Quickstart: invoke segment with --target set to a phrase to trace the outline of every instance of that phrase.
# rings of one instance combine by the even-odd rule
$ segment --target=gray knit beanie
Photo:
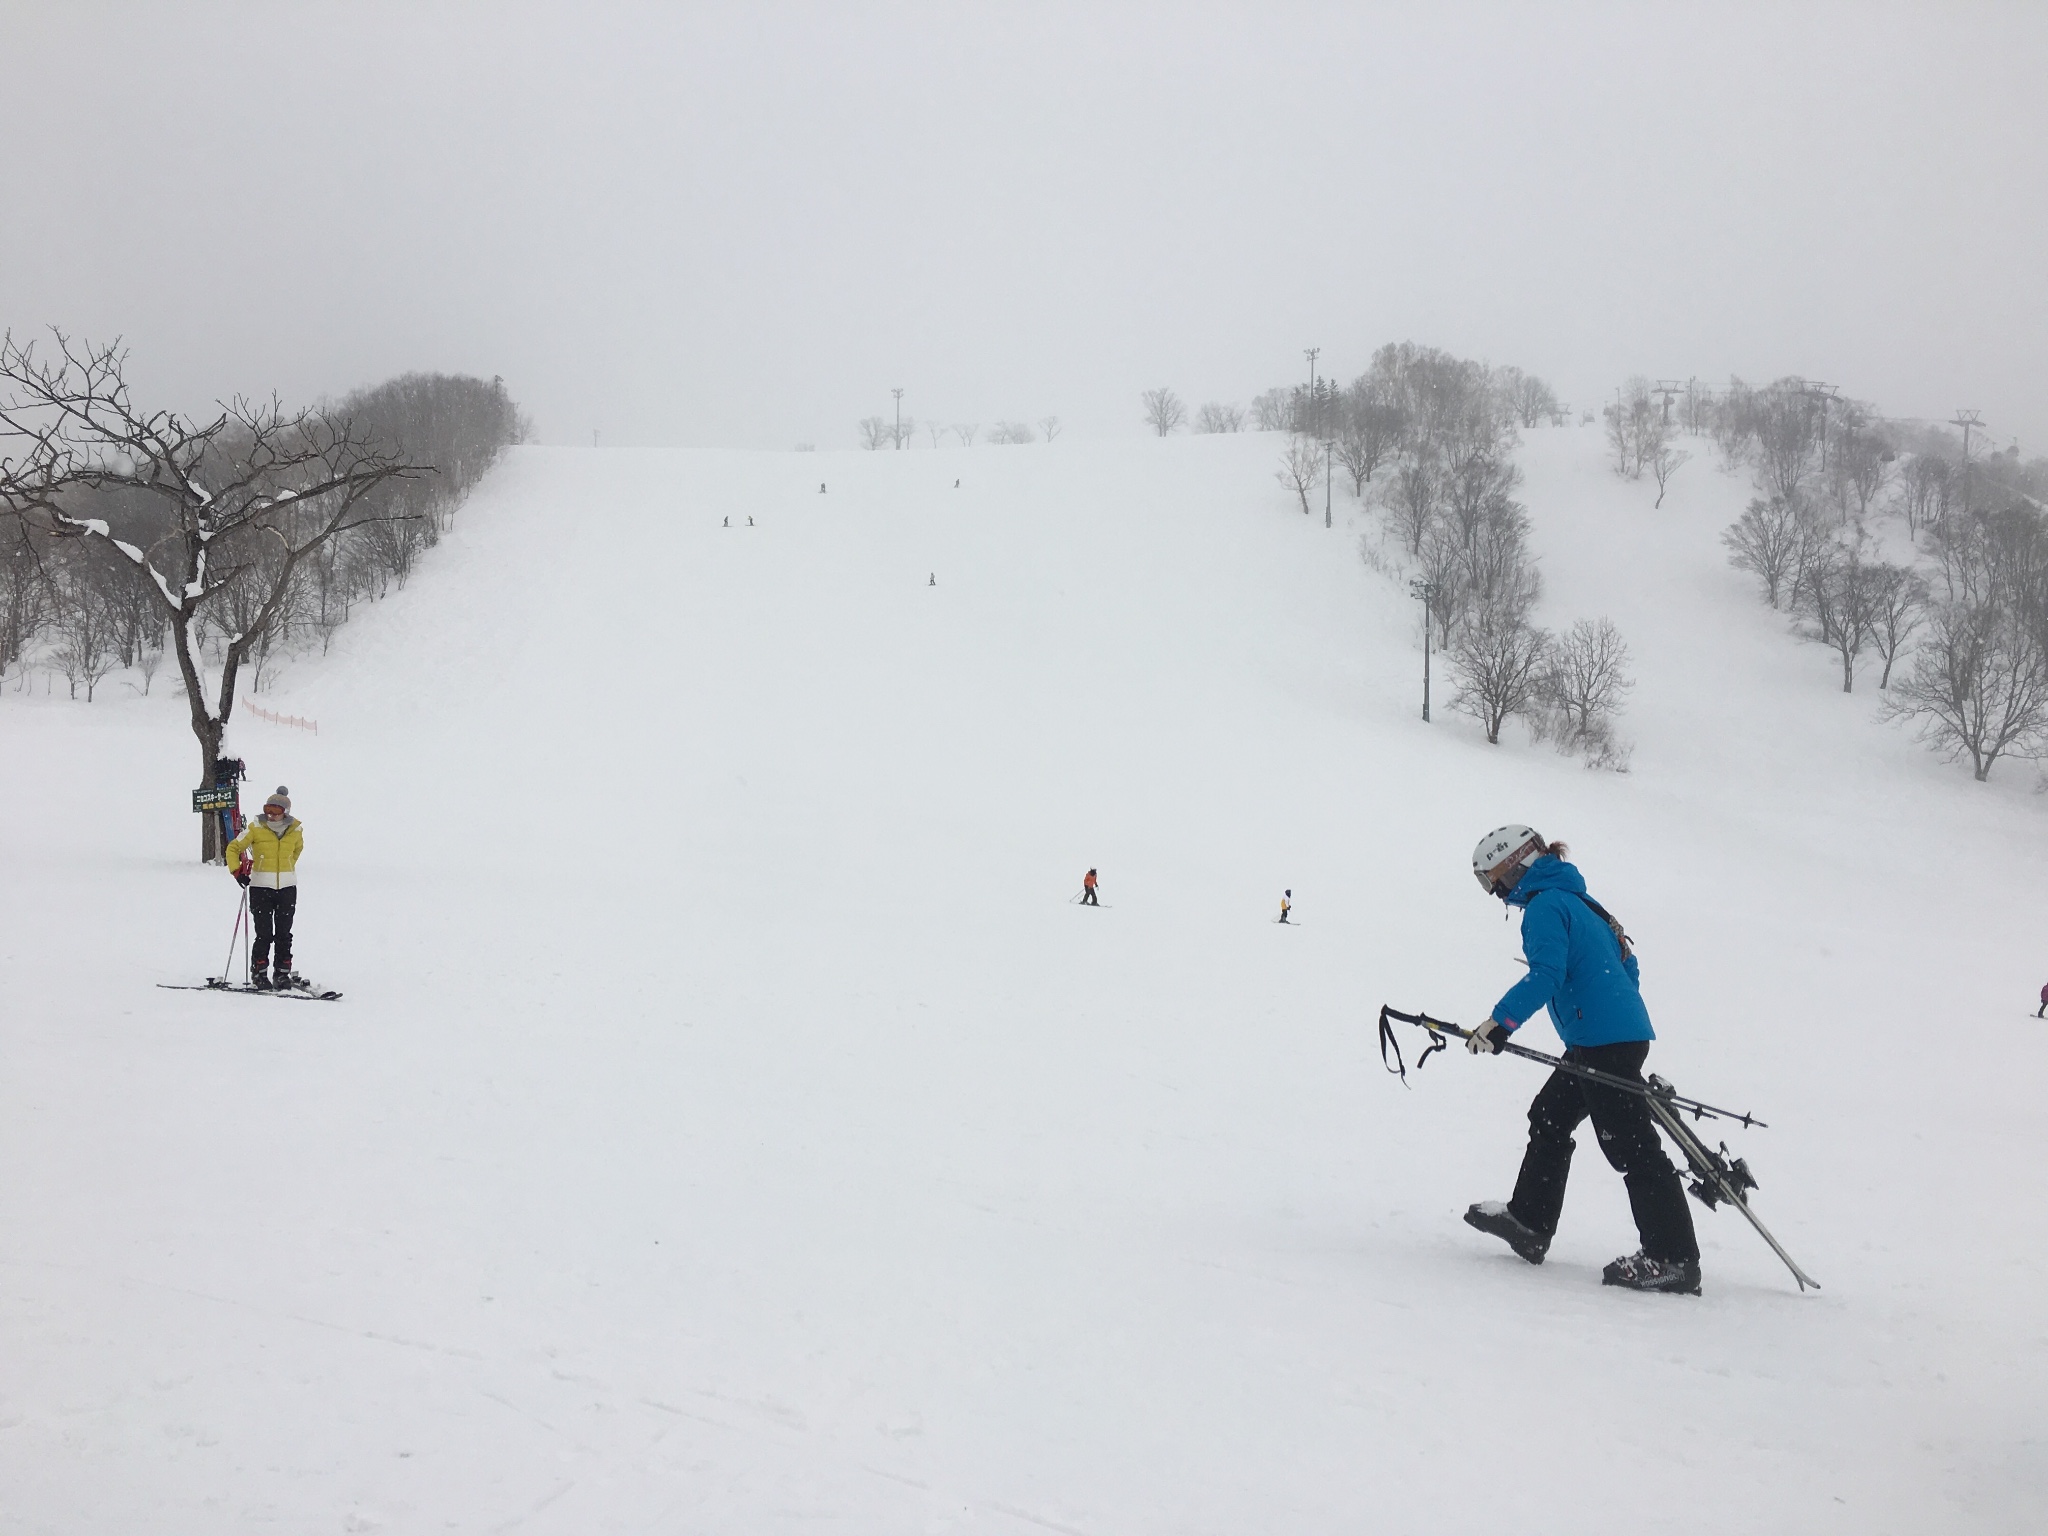
[[[291,804],[287,786],[280,785],[275,792],[263,802],[266,815],[274,805],[286,816],[290,816]]]

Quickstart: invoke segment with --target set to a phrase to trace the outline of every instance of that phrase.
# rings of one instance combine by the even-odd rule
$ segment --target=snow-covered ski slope
[[[307,827],[298,968],[348,997],[316,1011],[155,988],[219,970],[238,893],[191,857],[191,742],[175,699],[0,697],[6,999],[0,1040],[0,1527],[11,1532],[1343,1532],[1933,1532],[2038,1530],[2044,1456],[2044,1152],[2040,801],[2022,764],[1980,787],[1874,719],[1871,684],[1845,699],[1829,654],[1793,643],[1716,544],[1749,491],[1700,455],[1665,502],[1606,473],[1593,431],[1531,432],[1521,451],[1552,623],[1608,613],[1635,649],[1634,772],[1603,775],[1449,713],[1420,723],[1416,603],[1357,556],[1362,519],[1340,490],[1335,531],[1289,505],[1272,436],[847,455],[519,450],[403,592],[359,616],[264,702],[320,721],[318,737],[245,719],[233,733],[260,790],[287,782]],[[1826,1289],[1806,1296],[1737,1215],[1699,1211],[1706,1295],[1644,1298],[1601,1288],[1599,1265],[1634,1246],[1623,1191],[1588,1136],[1550,1262],[1531,1269],[1457,1218],[1512,1187],[1535,1067],[1440,1056],[1405,1089],[1381,1072],[1370,1026],[1380,1001],[1476,1021],[1517,973],[1515,933],[1466,870],[1476,837],[1511,819],[1559,836],[1637,938],[1665,1076],[1772,1124],[1727,1137],[1762,1179],[1755,1208]],[[1068,904],[1092,864],[1109,909]]]

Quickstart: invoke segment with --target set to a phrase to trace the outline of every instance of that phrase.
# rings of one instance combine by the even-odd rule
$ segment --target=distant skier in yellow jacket
[[[266,799],[261,817],[253,820],[227,848],[227,860],[237,879],[248,891],[254,938],[251,960],[251,984],[262,990],[303,985],[302,981],[292,970],[293,925],[297,895],[296,864],[303,849],[303,826],[290,812],[291,802],[285,785]],[[275,937],[275,975],[267,974]]]

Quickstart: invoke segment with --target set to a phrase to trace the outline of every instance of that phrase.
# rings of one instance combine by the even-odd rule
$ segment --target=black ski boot
[[[1702,1290],[1700,1266],[1698,1260],[1661,1260],[1652,1258],[1639,1249],[1635,1254],[1613,1260],[1603,1269],[1603,1284],[1641,1291],[1699,1295]]]
[[[1464,1215],[1464,1222],[1476,1229],[1501,1238],[1508,1243],[1518,1256],[1535,1265],[1543,1264],[1551,1238],[1547,1235],[1539,1233],[1520,1222],[1502,1202],[1489,1201],[1472,1204]]]
[[[273,990],[281,991],[306,988],[305,980],[287,967],[279,967],[273,972],[272,983]]]
[[[255,990],[262,991],[272,991],[272,984],[268,972],[263,969],[254,969],[251,975],[251,983]]]

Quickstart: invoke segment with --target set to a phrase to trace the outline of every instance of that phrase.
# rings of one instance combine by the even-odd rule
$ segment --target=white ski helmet
[[[1527,825],[1511,824],[1495,829],[1480,840],[1474,851],[1472,865],[1475,878],[1488,895],[1505,897],[1519,881],[1526,867],[1547,852],[1548,845],[1541,835]]]

